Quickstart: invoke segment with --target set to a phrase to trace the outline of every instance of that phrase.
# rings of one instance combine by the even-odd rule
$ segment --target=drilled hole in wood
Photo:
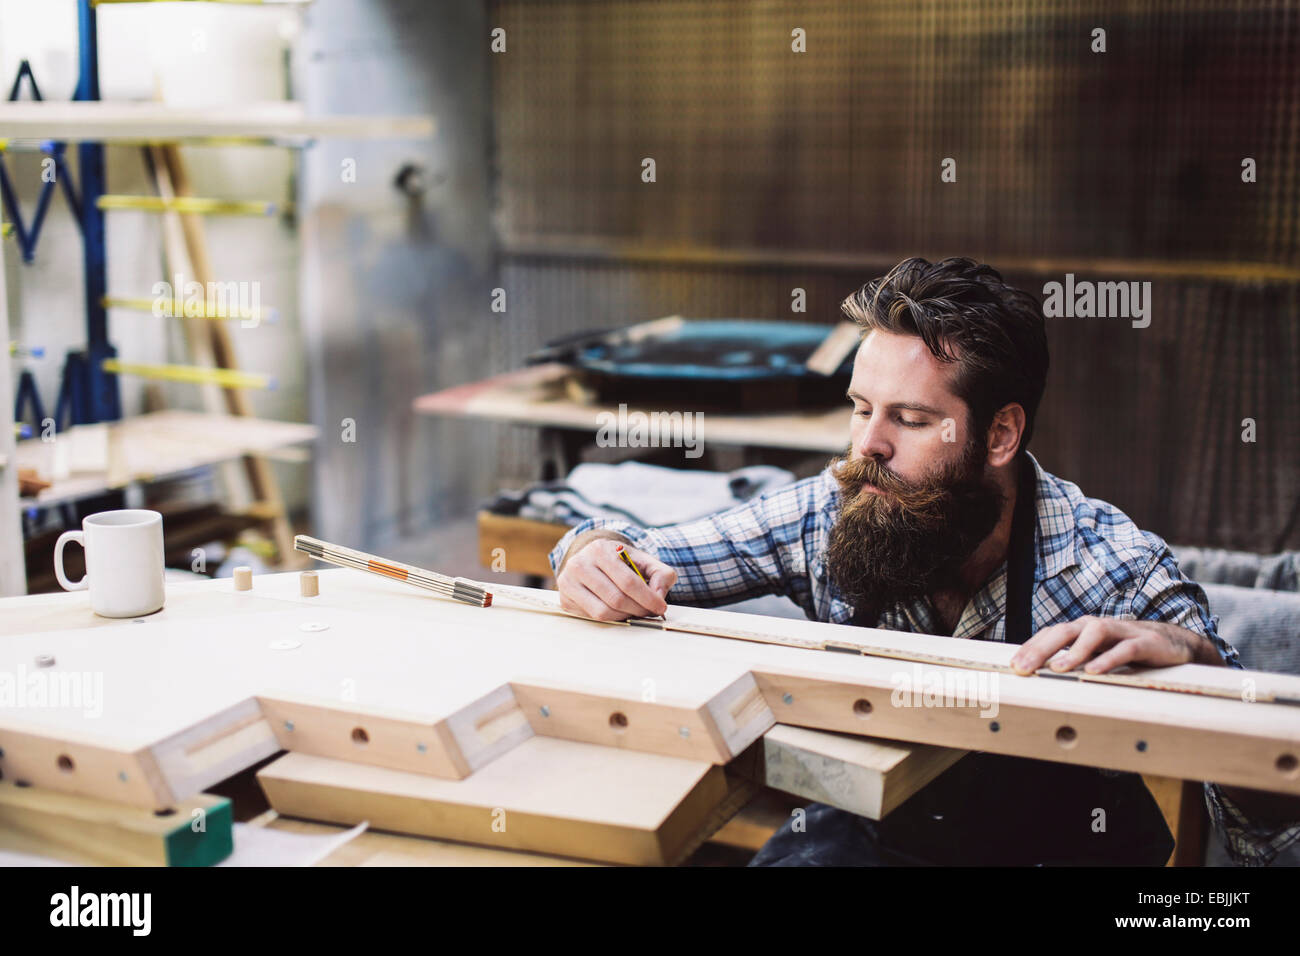
[[[1275,765],[1278,771],[1284,775],[1289,776],[1294,776],[1300,768],[1300,762],[1294,754],[1285,753],[1278,757]]]
[[[860,718],[866,718],[870,716],[873,710],[873,706],[870,701],[863,699],[858,699],[853,705],[853,712]]]
[[[609,723],[612,729],[616,731],[622,731],[626,729],[628,725],[628,718],[621,712],[615,712],[610,715]]]
[[[361,727],[355,727],[351,734],[351,738],[354,743],[361,746],[368,744],[369,740],[369,736],[366,730]]]
[[[1074,728],[1067,725],[1059,727],[1055,735],[1057,743],[1062,747],[1068,749],[1073,747],[1077,742],[1078,735]]]
[[[62,754],[58,756],[56,763],[58,767],[61,771],[69,773],[75,771],[75,764],[72,758],[66,754]]]

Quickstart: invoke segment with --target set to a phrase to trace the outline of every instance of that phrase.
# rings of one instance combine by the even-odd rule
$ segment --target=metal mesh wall
[[[1071,270],[1084,279],[1153,281],[1153,324],[1142,330],[1116,319],[1049,319],[1053,368],[1033,448],[1045,464],[1175,542],[1250,548],[1300,547],[1300,347],[1296,290],[1300,277],[1300,83],[1300,4],[1275,2],[742,2],[738,0],[543,1],[491,3],[488,23],[506,30],[507,52],[492,56],[501,273],[511,308],[496,337],[503,369],[537,344],[564,332],[662,315],[790,317],[790,288],[808,290],[808,318],[832,322],[842,297],[904,256],[966,254],[990,262],[1031,291]],[[533,453],[526,434],[513,431],[501,448],[505,473],[527,474]],[[1257,420],[1257,442],[1240,441],[1245,416]],[[957,182],[941,182],[940,162],[956,159]],[[1257,161],[1258,182],[1240,178],[1244,157]],[[794,28],[806,31],[807,53],[790,50]],[[1091,52],[1095,27],[1106,29],[1106,53]],[[641,181],[644,158],[655,159],[657,182]]]

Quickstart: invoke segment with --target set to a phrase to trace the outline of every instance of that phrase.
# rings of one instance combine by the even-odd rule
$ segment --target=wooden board
[[[0,706],[0,770],[38,785],[154,806],[172,803],[284,747],[324,756],[436,773],[479,771],[535,736],[548,736],[717,764],[731,760],[777,722],[856,735],[1000,753],[1292,793],[1300,792],[1300,710],[1289,706],[973,670],[1007,664],[1012,646],[675,607],[668,614],[673,623],[730,632],[757,628],[813,646],[863,646],[963,663],[935,665],[596,622],[514,608],[505,599],[485,609],[443,600],[376,576],[337,569],[319,572],[321,597],[301,598],[296,574],[257,576],[252,591],[235,593],[229,580],[169,590],[167,608],[147,619],[62,629],[94,621],[83,594],[0,600],[0,615],[18,631],[0,646],[0,673],[31,671],[37,655],[55,656],[58,671],[104,675],[104,707],[94,720],[69,708]],[[1160,670],[1161,680],[1229,688],[1249,679],[1259,693],[1296,694],[1300,678],[1186,665]],[[992,700],[926,699],[920,689],[932,681],[951,690],[982,680]],[[267,699],[305,706],[287,734],[282,715],[264,709]],[[917,694],[899,696],[900,682],[914,682]],[[554,601],[554,592],[534,591],[532,600]],[[358,726],[368,733],[363,747],[352,733]]]
[[[564,365],[542,364],[419,397],[412,403],[416,413],[482,418],[524,424],[574,429],[595,434],[602,426],[602,415],[618,414],[617,407],[583,403],[569,397],[564,386],[571,373]],[[847,407],[827,410],[744,415],[706,414],[704,426],[708,441],[731,445],[782,448],[835,454],[845,449],[848,418],[851,410]]]
[[[500,515],[481,509],[477,516],[479,562],[483,568],[508,573],[532,574],[548,578],[553,574],[547,556],[549,552],[568,530],[568,526],[514,516]],[[496,549],[501,549],[502,562],[497,561]]]
[[[280,814],[348,825],[367,820],[374,829],[442,838],[498,848],[556,854],[613,863],[659,865],[675,863],[697,844],[715,809],[728,798],[724,770],[708,763],[619,751],[586,744],[535,736],[465,780],[449,781],[300,754],[288,754],[257,773],[271,806]]]
[[[763,783],[772,788],[843,809],[879,821],[966,754],[966,750],[890,742],[777,724],[764,735]]]
[[[8,780],[0,781],[0,849],[74,862],[120,866],[209,866],[229,856],[233,848],[230,800],[201,793],[170,808],[163,814],[98,799],[70,795],[32,787],[20,787]]]
[[[54,478],[53,484],[26,503],[46,506],[122,487],[133,481],[151,480],[242,457],[251,452],[262,452],[316,440],[319,431],[315,426],[228,415],[178,410],[169,410],[134,416],[107,426],[106,469],[60,477],[54,474],[61,438],[49,443],[34,437],[17,443],[16,455],[19,466],[34,469],[39,476]]]
[[[710,836],[709,843],[757,852],[791,817],[794,809],[804,806],[807,801],[769,788],[761,789],[741,810]]]
[[[688,672],[655,655],[603,639],[603,629],[560,648],[535,639],[529,628],[474,640],[492,611],[443,602],[403,588],[396,599],[416,598],[417,617],[353,611],[339,589],[324,588],[321,598],[300,598],[295,574],[258,576],[251,592],[234,592],[229,580],[169,593],[169,606],[146,619],[63,631],[34,631],[9,642],[11,673],[31,673],[40,655],[56,659],[50,674],[105,675],[104,706],[92,719],[80,708],[0,708],[0,766],[6,775],[44,786],[158,807],[200,789],[283,748],[455,778],[495,759],[537,732],[504,675],[516,675],[530,708],[536,694],[555,693],[535,706],[554,707],[550,720],[534,708],[531,718],[573,728],[572,737],[725,763],[771,726],[771,716],[744,668],[731,662],[702,660]],[[363,585],[350,599],[372,608],[389,583],[348,572],[326,571],[320,581]],[[67,624],[68,618],[52,611],[62,603],[45,596],[28,607],[33,623]],[[592,666],[610,677],[578,682]],[[457,608],[478,612],[477,617],[446,619]],[[203,675],[186,684],[170,678],[182,674]],[[559,623],[528,614],[525,624]],[[268,598],[264,587],[273,581],[280,597]],[[122,643],[105,636],[128,627]],[[679,734],[683,725],[694,731],[691,740]],[[631,721],[611,723],[619,712]]]
[[[334,136],[356,139],[377,138],[429,138],[434,132],[434,119],[428,115],[399,116],[308,116],[300,103],[278,101],[196,109],[153,102],[110,102],[25,101],[0,103],[0,138],[67,141],[89,141],[141,143],[190,139],[241,137],[264,138],[279,141]]]
[[[969,673],[964,678],[992,689],[1000,677],[1019,678],[1010,663],[1016,647],[1003,643],[968,640],[783,618],[766,618],[698,608],[675,608],[669,619],[638,619],[605,625],[729,639],[733,641],[869,656],[895,661],[902,669],[894,672],[900,687],[913,685],[919,688],[928,671],[910,672],[908,664],[930,665],[990,672],[984,679]],[[1223,667],[1187,664],[1162,668],[1120,668],[1104,674],[1086,674],[1080,669],[1062,675],[1044,668],[1035,675],[1037,679],[1074,683],[1080,682],[1168,690],[1250,703],[1279,701],[1289,703],[1300,718],[1300,676],[1243,671]],[[494,589],[496,604],[526,607],[550,614],[573,617],[560,607],[557,593],[502,585]],[[952,682],[961,679],[961,675],[935,673]]]
[[[380,832],[368,829],[313,865],[320,867],[557,867],[587,867],[601,864],[563,857],[489,848],[408,835]],[[312,836],[336,835],[346,831],[344,827],[279,815],[275,810],[269,810],[248,823],[275,831]]]

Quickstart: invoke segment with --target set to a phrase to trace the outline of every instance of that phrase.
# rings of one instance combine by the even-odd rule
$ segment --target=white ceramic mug
[[[152,613],[162,608],[164,603],[164,559],[162,517],[158,512],[149,510],[117,510],[97,513],[84,518],[82,531],[66,531],[58,538],[54,553],[54,570],[59,583],[66,591],[89,590],[91,607],[96,614],[111,618],[134,617]],[[85,552],[86,575],[76,582],[69,581],[63,569],[63,550],[69,541],[80,542]]]

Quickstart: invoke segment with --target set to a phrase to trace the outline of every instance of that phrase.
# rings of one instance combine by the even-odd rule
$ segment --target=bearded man
[[[1163,539],[1139,529],[1123,512],[1042,469],[1027,449],[1049,368],[1044,318],[1034,297],[1006,285],[996,270],[962,257],[931,263],[912,257],[848,297],[841,308],[863,331],[847,396],[853,406],[849,448],[821,473],[712,516],[668,527],[640,528],[620,520],[590,519],[564,535],[550,556],[564,608],[599,621],[664,614],[669,590],[678,605],[714,606],[766,594],[788,595],[813,620],[1020,644],[1012,663],[1024,675],[1043,667],[1101,673],[1123,665],[1166,666],[1189,662],[1241,667],[1235,650],[1218,637],[1202,588],[1183,577]],[[1164,864],[1174,845],[1163,817],[1139,775],[973,752],[879,823],[815,803],[798,826],[789,823],[761,849],[751,865]],[[1267,863],[1300,837],[1296,799],[1206,783],[1206,806],[1237,863]],[[623,545],[645,574],[644,582],[616,554]],[[1107,827],[1093,826],[1104,809]]]

